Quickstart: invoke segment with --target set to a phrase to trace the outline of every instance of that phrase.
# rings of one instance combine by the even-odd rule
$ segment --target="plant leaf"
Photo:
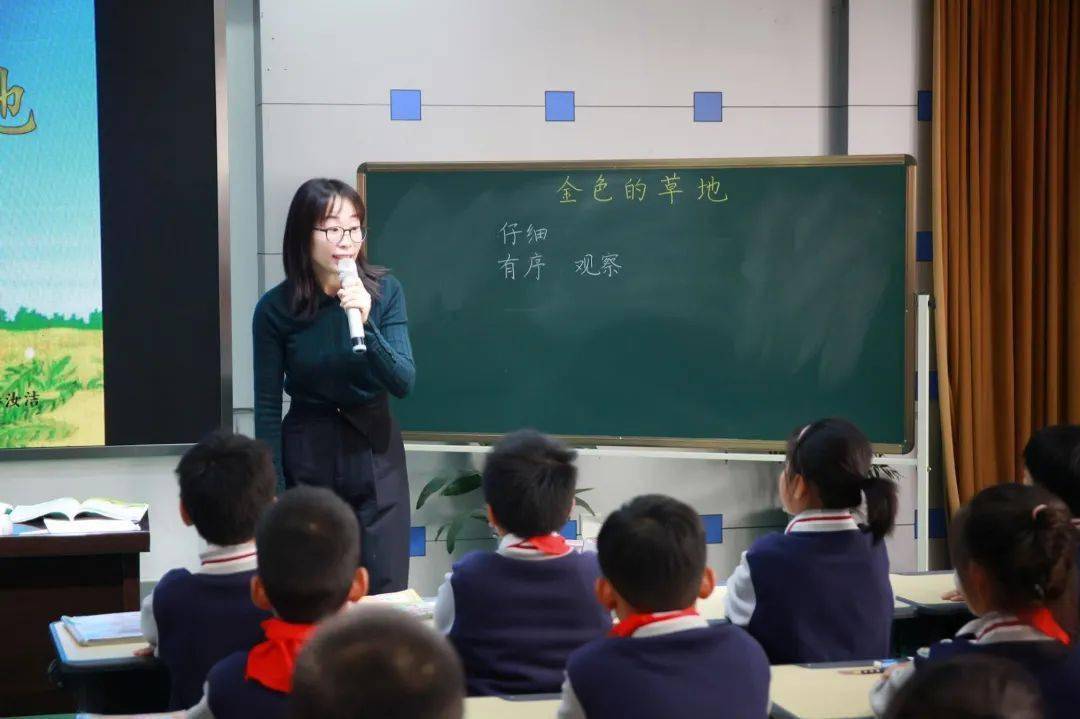
[[[436,534],[433,541],[438,541],[443,533],[445,531],[446,531],[449,525],[444,523],[443,525],[439,526],[437,530]]]
[[[575,497],[575,502],[577,506],[582,508],[592,516],[596,516],[596,513],[590,505],[584,500],[579,497]]]
[[[591,486],[586,488],[580,488],[575,491],[575,494],[580,494],[586,492],[594,490]]]
[[[431,496],[436,493],[446,485],[449,480],[449,477],[436,477],[429,481],[422,489],[417,499],[416,505],[416,509],[420,509]]]
[[[465,522],[470,518],[468,513],[460,513],[451,522],[447,530],[447,549],[448,553],[452,554],[454,550],[457,538]]]
[[[452,480],[442,489],[442,496],[456,496],[465,494],[477,490],[481,485],[481,475],[477,472],[473,471],[462,475]]]

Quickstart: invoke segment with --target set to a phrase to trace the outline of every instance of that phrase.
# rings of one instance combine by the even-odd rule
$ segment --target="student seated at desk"
[[[726,614],[731,623],[745,627],[763,646],[772,664],[867,660],[889,656],[894,603],[884,536],[892,530],[897,508],[896,483],[872,466],[872,447],[862,431],[844,419],[823,419],[797,430],[789,440],[785,466],[779,478],[779,493],[784,510],[793,516],[784,533],[767,535],[754,542],[727,583]],[[866,498],[867,526],[860,525],[853,514]]]
[[[1024,668],[1012,661],[991,656],[965,655],[929,665],[916,673],[890,702],[884,719],[1043,719],[1041,695],[1037,684]]]
[[[1062,501],[1040,488],[1009,483],[985,489],[955,515],[950,534],[952,557],[967,604],[977,618],[960,629],[955,640],[945,640],[920,651],[914,663],[898,668],[876,687],[870,699],[876,713],[882,714],[899,688],[925,666],[956,656],[976,654],[1000,657],[1014,661],[1030,672],[1040,687],[1047,719],[1074,717],[1080,704],[1080,653],[1048,607],[1074,587],[1076,535],[1070,524],[1071,516]]]
[[[662,717],[672,719],[722,716],[726,719],[762,719],[768,713],[770,671],[765,653],[752,637],[732,625],[709,626],[695,609],[696,599],[709,597],[716,583],[712,570],[706,567],[705,533],[698,514],[688,506],[669,497],[648,494],[634,499],[606,518],[598,538],[599,561],[603,575],[595,589],[601,604],[621,619],[608,637],[597,639],[570,655],[559,715],[560,719],[625,719]]]
[[[489,454],[483,472],[483,491],[490,523],[500,537],[496,553],[476,552],[456,563],[439,590],[434,611],[436,627],[447,635],[463,659],[469,695],[546,693],[559,691],[567,658],[574,649],[603,634],[611,627],[610,617],[594,600],[594,586],[599,573],[595,552],[574,552],[558,532],[573,510],[576,480],[575,453],[556,441],[530,429],[506,435]]]
[[[238,650],[246,650],[262,639],[260,624],[271,615],[250,602],[250,583],[256,567],[255,526],[260,516],[274,500],[276,475],[267,445],[242,435],[220,432],[207,437],[186,452],[177,466],[181,518],[186,525],[192,525],[210,547],[200,555],[201,567],[194,574],[183,568],[167,572],[144,602],[141,617],[143,635],[169,671],[171,685],[169,706],[171,710],[186,709],[199,700],[207,673],[216,662]]]
[[[289,719],[461,719],[464,711],[464,675],[460,660],[446,639],[414,618],[396,609],[384,607],[362,607],[329,620],[320,626],[297,659],[289,705]]]
[[[253,603],[274,613],[263,625],[266,640],[247,651],[236,652],[218,663],[209,671],[202,700],[188,714],[188,719],[230,719],[246,717],[273,719],[284,715],[297,654],[315,628],[316,623],[339,612],[348,603],[364,597],[368,583],[367,571],[359,566],[360,534],[356,516],[347,504],[327,488],[299,487],[287,491],[264,515],[257,528],[258,569],[250,587]]]

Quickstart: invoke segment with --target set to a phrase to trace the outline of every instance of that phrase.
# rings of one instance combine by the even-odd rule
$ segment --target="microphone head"
[[[340,278],[351,277],[358,277],[358,272],[355,260],[347,258],[342,258],[337,265]]]

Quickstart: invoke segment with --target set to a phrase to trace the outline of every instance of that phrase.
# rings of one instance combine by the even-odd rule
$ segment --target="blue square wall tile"
[[[921,90],[917,92],[917,121],[930,121],[932,118],[932,91],[926,90]]]
[[[578,524],[577,520],[569,520],[560,530],[560,534],[565,538],[570,540],[577,539],[578,528]]]
[[[693,105],[694,111],[693,118],[695,122],[721,122],[723,113],[723,92],[693,92]]]
[[[701,519],[704,526],[707,544],[718,544],[723,542],[723,514],[707,514],[701,515]]]
[[[575,122],[575,91],[545,91],[545,120],[549,122]]]
[[[410,557],[426,556],[426,528],[422,526],[414,526],[410,528],[409,549]]]
[[[390,92],[391,120],[398,121],[421,121],[421,91],[412,89],[392,89]]]

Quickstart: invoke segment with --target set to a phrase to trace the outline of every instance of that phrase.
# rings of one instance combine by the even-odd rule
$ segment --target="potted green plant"
[[[472,495],[467,505],[460,509],[447,521],[441,524],[437,529],[435,537],[436,542],[445,532],[448,553],[453,553],[456,542],[463,528],[471,521],[486,523],[487,517],[479,490],[481,486],[481,476],[479,472],[471,469],[454,476],[438,476],[429,481],[422,489],[417,499],[416,510],[421,509],[428,501],[438,497],[454,497]],[[575,504],[590,515],[595,516],[593,508],[579,496],[592,488],[576,489]]]

